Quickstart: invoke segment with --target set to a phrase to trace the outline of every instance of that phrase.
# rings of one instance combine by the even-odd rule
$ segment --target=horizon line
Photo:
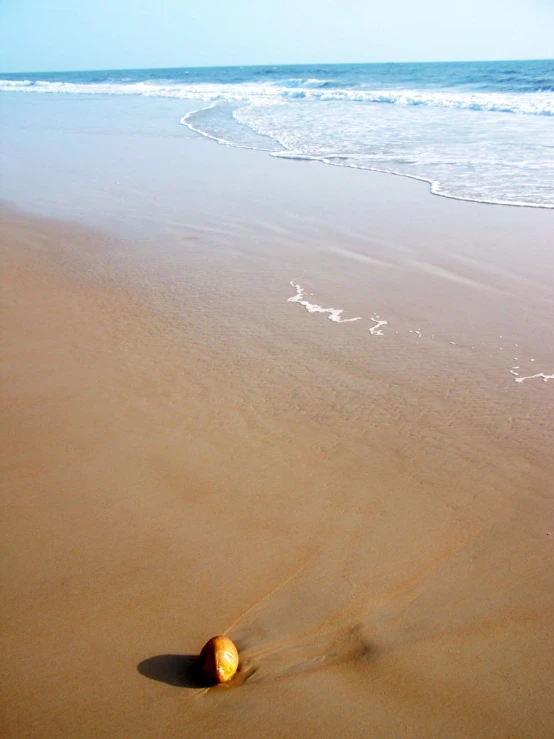
[[[409,61],[398,61],[392,60],[377,62],[311,62],[307,63],[297,62],[278,63],[246,64],[191,65],[173,66],[141,67],[82,68],[78,69],[36,70],[28,70],[7,72],[0,70],[0,75],[21,74],[57,74],[77,72],[101,72],[163,70],[194,69],[221,69],[226,68],[237,69],[267,67],[265,68],[289,67],[345,66],[388,65],[439,64],[501,63],[520,62],[554,62],[554,58],[547,57],[545,58],[487,59],[445,60]]]

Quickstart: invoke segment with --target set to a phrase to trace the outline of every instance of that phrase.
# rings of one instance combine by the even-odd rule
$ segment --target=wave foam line
[[[543,382],[547,383],[549,379],[554,379],[554,373],[552,374],[539,373],[529,376],[522,376],[517,372],[515,370],[519,369],[519,366],[515,366],[510,369],[510,374],[514,375],[515,382],[521,383],[526,380],[531,379],[538,378],[542,378]]]
[[[272,153],[270,149],[259,147],[255,148],[249,145],[236,143],[221,137],[209,133],[195,126],[190,120],[191,116],[201,112],[217,107],[219,101],[216,101],[205,107],[190,111],[181,118],[179,123],[195,133],[198,134],[219,144],[231,147]]]
[[[512,200],[491,199],[456,195],[441,189],[441,182],[430,178],[390,169],[374,167],[367,165],[360,165],[347,163],[345,164],[333,161],[334,157],[330,158],[329,155],[325,155],[318,159],[322,164],[374,172],[393,175],[426,183],[430,186],[430,193],[437,196],[460,201],[489,205],[536,208],[547,209],[554,209],[554,204],[548,203],[536,203]]]
[[[209,110],[217,106],[217,102],[215,102],[203,108],[191,111],[184,115],[180,120],[180,124],[185,126],[195,133],[224,145],[235,146],[238,148],[244,148],[239,145],[232,142],[224,138],[210,134],[205,131],[194,126],[189,119],[192,115]]]
[[[342,318],[343,309],[331,308],[325,308],[319,305],[311,303],[305,299],[305,290],[297,283],[290,281],[290,285],[296,289],[296,295],[290,297],[287,302],[300,304],[310,313],[322,313],[329,314],[328,319],[336,323],[351,322],[361,320],[361,317],[346,318]]]

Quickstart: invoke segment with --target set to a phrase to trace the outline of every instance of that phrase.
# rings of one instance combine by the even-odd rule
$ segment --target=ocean
[[[179,98],[196,101],[199,105],[175,121],[221,144],[262,150],[273,156],[320,162],[327,165],[365,169],[401,175],[428,182],[433,194],[470,201],[554,209],[554,60],[533,61],[304,65],[124,70],[0,75],[0,91],[10,93],[62,95],[132,95],[153,98]]]

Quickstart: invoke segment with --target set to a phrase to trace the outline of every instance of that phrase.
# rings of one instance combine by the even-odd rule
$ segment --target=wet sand
[[[515,378],[554,371],[550,214],[443,201],[411,182],[389,178],[366,213],[367,192],[341,191],[345,176],[368,174],[308,167],[217,148],[220,161],[250,156],[250,190],[240,177],[236,208],[210,206],[145,232],[145,238],[38,218],[2,209],[3,313],[2,390],[3,400],[3,692],[5,736],[176,736],[535,737],[548,735],[552,726],[552,474],[554,381]],[[193,684],[187,666],[208,638],[225,630],[240,645],[244,671],[235,686],[206,691]],[[296,180],[282,200],[311,192],[301,213],[275,203],[272,188],[294,173]],[[291,299],[298,293],[291,281],[305,289],[304,300],[362,320],[339,324]],[[203,142],[190,156],[204,156],[212,142]],[[377,311],[383,335],[370,332]],[[223,177],[219,197],[231,190]]]

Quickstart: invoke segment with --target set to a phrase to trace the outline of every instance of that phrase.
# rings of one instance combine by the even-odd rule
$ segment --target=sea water
[[[480,202],[554,208],[554,60],[454,63],[309,65],[135,70],[20,74],[0,74],[0,92],[60,95],[137,95],[152,98],[180,98],[195,102],[194,109],[175,121],[219,143],[262,150],[273,156],[320,162],[329,165],[381,171],[427,181],[434,194]]]

